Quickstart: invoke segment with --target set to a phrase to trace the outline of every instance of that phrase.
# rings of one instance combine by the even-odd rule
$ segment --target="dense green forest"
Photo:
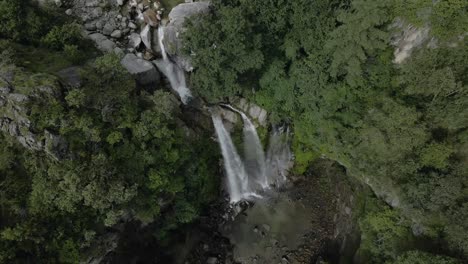
[[[405,248],[402,242],[407,240],[408,228],[437,242],[454,256],[468,256],[468,176],[467,172],[468,126],[468,51],[465,38],[459,36],[466,33],[468,25],[468,2],[457,0],[425,1],[384,0],[378,1],[366,0],[270,1],[254,0],[221,1],[214,1],[214,11],[205,17],[196,19],[187,34],[187,52],[194,55],[195,72],[191,75],[192,88],[202,96],[214,102],[236,95],[241,95],[257,102],[271,113],[272,122],[283,120],[294,124],[294,151],[296,158],[296,173],[302,173],[311,160],[323,154],[344,164],[354,176],[360,178],[375,188],[378,195],[386,199],[396,210],[371,212],[360,221],[369,240],[363,242],[360,253],[370,255],[369,262],[380,263],[391,261],[398,263],[450,263],[441,259],[423,260],[428,258],[417,252],[398,257]],[[439,40],[436,48],[421,48],[415,51],[408,60],[399,65],[393,64],[393,48],[389,42],[395,30],[392,24],[397,16],[418,25],[429,24],[431,28],[430,34]]]
[[[167,239],[167,232],[193,220],[206,204],[217,197],[218,187],[217,166],[208,166],[218,162],[219,158],[216,145],[207,136],[191,133],[188,127],[179,120],[180,110],[175,98],[167,92],[159,91],[152,94],[142,90],[138,90],[132,77],[120,64],[120,56],[113,54],[101,55],[95,59],[89,59],[96,53],[81,36],[79,26],[69,19],[49,14],[60,14],[57,10],[52,9],[47,12],[26,1],[2,0],[0,4],[0,43],[2,51],[0,65],[0,85],[10,85],[2,79],[10,74],[14,76],[11,86],[22,88],[32,99],[24,103],[35,132],[49,131],[61,136],[68,144],[68,149],[60,159],[45,153],[27,150],[7,134],[1,135],[0,176],[0,263],[78,263],[80,256],[100,234],[110,231],[126,218],[146,224],[154,224],[154,236],[161,240]],[[65,86],[52,74],[56,66],[61,67],[81,62],[83,83],[78,89]],[[36,90],[33,87],[45,87],[54,91],[55,96]],[[25,64],[26,59],[32,61],[33,65]],[[23,14],[27,17],[25,25]]]
[[[242,96],[268,109],[270,123],[288,122],[294,130],[295,174],[302,174],[313,160],[324,155],[343,164],[351,175],[369,184],[383,201],[365,200],[359,222],[363,236],[358,255],[368,263],[458,263],[468,258],[468,51],[466,47],[468,26],[468,2],[463,0],[213,0],[211,12],[190,21],[185,35],[186,52],[192,55],[195,70],[190,75],[190,85],[195,93],[210,103],[224,102],[233,96]],[[174,96],[160,90],[153,92],[139,89],[130,75],[121,67],[119,54],[99,54],[80,34],[80,26],[72,19],[60,16],[55,7],[40,8],[31,2],[23,0],[0,0],[0,88],[10,85],[1,76],[14,76],[12,86],[23,88],[32,99],[24,103],[35,132],[44,135],[49,131],[69,143],[60,160],[49,154],[26,149],[5,132],[0,137],[0,263],[77,263],[96,237],[112,230],[127,219],[153,225],[153,236],[162,242],[170,236],[170,231],[195,220],[210,202],[218,198],[220,153],[208,134],[193,133],[181,117],[182,113]],[[430,35],[438,40],[436,47],[416,49],[402,64],[395,64],[391,36],[401,28],[392,27],[396,16],[417,26],[430,25]],[[54,74],[56,69],[80,64],[83,83],[79,89],[66,86]],[[48,87],[57,97],[41,91],[31,92],[30,87]],[[430,246],[420,246],[418,238]]]

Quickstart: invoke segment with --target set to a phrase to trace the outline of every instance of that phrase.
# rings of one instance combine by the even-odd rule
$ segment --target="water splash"
[[[267,153],[267,160],[268,168],[267,174],[269,175],[270,183],[280,187],[287,179],[286,177],[288,173],[292,166],[292,162],[293,157],[290,148],[290,134],[289,127],[280,126],[274,128],[269,140],[269,145]]]
[[[182,103],[187,104],[192,97],[191,91],[188,88],[186,84],[185,75],[184,71],[176,64],[171,61],[168,56],[163,42],[164,38],[164,26],[160,25],[158,29],[158,40],[160,49],[162,54],[163,60],[157,63],[158,69],[160,69],[163,74],[167,77],[170,83],[172,89],[176,91],[179,95],[181,99]]]
[[[285,127],[278,127],[274,128],[269,140],[269,145],[266,157],[256,129],[251,120],[241,111],[229,105],[222,104],[221,106],[239,114],[242,118],[244,123],[243,131],[244,143],[244,156],[242,160],[232,141],[231,136],[225,127],[219,113],[214,113],[212,117],[219,143],[221,147],[225,169],[228,179],[227,183],[232,204],[244,199],[259,198],[258,194],[263,192],[273,186],[280,187],[286,180],[287,174],[292,165],[292,154],[290,150],[289,128]]]

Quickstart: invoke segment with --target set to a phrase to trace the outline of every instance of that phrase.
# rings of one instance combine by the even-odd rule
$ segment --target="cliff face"
[[[61,92],[61,87],[56,77],[46,74],[31,74],[23,69],[10,65],[0,65],[0,129],[16,139],[22,145],[29,150],[38,151],[44,151],[54,159],[62,159],[67,151],[67,144],[62,138],[53,132],[46,129],[38,131],[30,117],[32,111],[31,106],[33,101],[48,100],[59,97]]]

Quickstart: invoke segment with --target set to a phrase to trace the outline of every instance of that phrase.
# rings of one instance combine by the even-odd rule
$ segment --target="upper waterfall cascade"
[[[231,202],[236,202],[254,197],[261,197],[259,194],[273,186],[279,186],[286,181],[287,170],[289,170],[292,157],[289,147],[288,136],[289,134],[287,129],[281,128],[275,129],[270,138],[269,147],[266,155],[255,127],[251,120],[243,112],[228,105],[221,105],[241,115],[244,125],[243,129],[244,149],[244,155],[242,159],[234,145],[231,136],[225,127],[219,113],[213,112],[212,117],[213,121],[223,157],[225,170],[227,175],[227,185]]]
[[[176,64],[170,60],[168,56],[163,42],[164,38],[164,26],[160,25],[158,29],[158,38],[159,44],[163,58],[162,64],[163,68],[163,73],[168,79],[170,83],[172,89],[176,91],[179,95],[181,99],[182,103],[187,104],[192,97],[191,91],[188,88],[186,84],[185,75],[184,71]]]

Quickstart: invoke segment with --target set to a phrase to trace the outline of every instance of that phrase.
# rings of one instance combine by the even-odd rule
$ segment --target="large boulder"
[[[59,71],[57,74],[66,85],[71,87],[73,88],[77,88],[81,86],[82,81],[80,73],[80,68],[75,66],[72,66]]]
[[[208,13],[210,9],[210,2],[194,2],[192,3],[186,3],[180,4],[173,8],[169,14],[169,22],[166,27],[164,33],[164,46],[166,47],[166,51],[178,65],[186,71],[192,71],[193,67],[191,64],[190,59],[182,54],[183,42],[182,44],[181,35],[185,31],[184,24],[186,19],[192,16],[201,14]]]
[[[89,37],[95,44],[98,49],[104,52],[112,52],[115,50],[116,46],[116,44],[112,41],[102,34],[98,33],[92,33],[94,34],[90,34]]]
[[[126,54],[122,60],[121,63],[127,70],[130,74],[131,73],[139,84],[146,85],[156,83],[158,83],[160,79],[160,76],[154,65],[150,62],[138,57],[133,54]]]

